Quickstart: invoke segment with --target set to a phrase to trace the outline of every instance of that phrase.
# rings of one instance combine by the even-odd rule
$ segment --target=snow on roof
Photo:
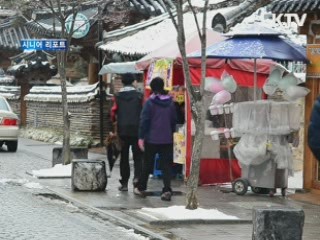
[[[25,96],[25,100],[27,101],[44,102],[61,102],[62,100],[61,91],[61,87],[59,86],[35,86],[30,89],[30,93]],[[95,99],[98,94],[99,90],[98,83],[95,84],[83,86],[75,86],[67,87],[67,89],[68,97],[67,95],[68,102],[88,102],[94,99]]]
[[[20,88],[21,90],[20,86],[0,86],[0,95],[6,98],[7,99],[19,99],[20,97]]]
[[[299,35],[298,32],[298,27],[297,25],[285,26],[282,24],[276,23],[272,18],[272,13],[268,11],[267,12],[267,8],[261,8],[254,13],[250,16],[246,18],[240,23],[231,28],[229,33],[232,33],[233,31],[237,31],[237,29],[240,29],[255,22],[259,22],[259,25],[267,27],[267,28],[275,30],[276,32],[280,32],[285,35],[288,38],[295,43],[299,45],[305,45],[306,43],[306,36],[304,35]]]
[[[101,50],[113,52],[118,52],[129,55],[141,54],[142,55],[147,54],[158,48],[158,47],[163,45],[170,40],[176,39],[177,35],[177,32],[170,18],[167,19],[155,25],[153,25],[130,36],[121,39],[117,41],[113,41],[103,44],[99,47]],[[186,35],[196,30],[196,26],[194,20],[193,13],[189,12],[184,14],[184,22]],[[236,7],[229,7],[210,11],[207,12],[207,27],[211,29],[211,23],[212,19],[218,12],[222,13],[230,11]],[[203,13],[198,13],[197,15],[199,23],[202,23]]]
[[[202,0],[191,0],[191,2],[192,6],[197,7],[204,7],[204,1]],[[208,5],[215,4],[222,2],[225,2],[225,0],[209,0],[208,3]]]

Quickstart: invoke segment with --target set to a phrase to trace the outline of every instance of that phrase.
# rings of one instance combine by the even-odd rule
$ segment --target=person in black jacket
[[[318,96],[318,97],[316,100],[312,110],[310,122],[308,130],[308,144],[312,152],[319,162],[320,160],[320,96]]]
[[[132,85],[135,80],[133,74],[124,74],[121,76],[124,87],[115,95],[114,104],[111,110],[111,114],[112,120],[117,122],[117,133],[121,140],[120,170],[121,177],[120,182],[121,186],[119,188],[120,191],[128,191],[128,183],[130,176],[129,153],[129,149],[131,145],[132,148],[133,157],[134,163],[134,175],[133,182],[134,186],[137,183],[141,173],[142,167],[142,153],[138,146],[138,134],[140,115],[142,109],[143,99],[143,94],[135,89],[137,88]]]

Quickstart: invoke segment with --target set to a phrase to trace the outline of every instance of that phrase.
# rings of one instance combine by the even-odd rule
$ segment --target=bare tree
[[[184,74],[188,95],[190,99],[192,117],[195,124],[195,135],[192,149],[191,164],[191,171],[187,181],[187,187],[188,189],[186,205],[186,209],[197,209],[198,205],[197,190],[199,182],[200,164],[202,141],[204,133],[204,124],[206,111],[203,107],[204,81],[206,74],[206,56],[205,52],[206,48],[206,15],[208,8],[208,4],[209,0],[204,0],[204,5],[202,9],[203,19],[201,28],[198,21],[196,9],[192,4],[192,0],[177,0],[175,5],[176,9],[176,18],[174,15],[169,3],[170,1],[165,1],[167,10],[168,11],[173,24],[177,31],[177,40],[182,59]],[[201,43],[201,82],[200,89],[196,88],[192,85],[189,66],[186,52],[184,24],[183,18],[184,8],[184,4],[188,5],[189,8],[193,14]],[[222,30],[226,31],[237,23],[241,22],[243,18],[250,15],[259,8],[269,4],[272,0],[247,0],[239,6],[238,10],[233,11],[232,15],[228,16],[230,19],[224,19],[224,16],[220,14],[225,23]],[[217,4],[210,4],[211,9],[214,9],[220,5]]]
[[[68,52],[69,52],[73,34],[83,25],[75,27],[75,23],[78,13],[81,9],[83,0],[42,0],[34,1],[22,0],[15,3],[15,9],[21,9],[20,13],[27,19],[37,24],[41,28],[45,28],[38,20],[34,18],[34,12],[41,10],[51,14],[53,19],[52,38],[66,39],[67,47],[65,51],[56,51],[58,72],[60,76],[61,85],[62,105],[62,112],[64,124],[63,131],[63,147],[62,151],[63,159],[63,164],[68,164],[71,162],[70,145],[70,114],[68,108],[66,77],[66,69]],[[71,14],[73,16],[70,21],[70,28],[66,29],[66,21]],[[5,3],[6,1],[1,0],[0,5]]]

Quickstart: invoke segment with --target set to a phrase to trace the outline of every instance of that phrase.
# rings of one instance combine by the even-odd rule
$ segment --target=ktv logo
[[[306,20],[307,16],[307,14],[305,13],[300,16],[298,15],[300,14],[292,13],[282,13],[280,14],[272,14],[272,20],[276,23],[285,27],[290,27],[292,23],[294,23],[300,27],[302,27],[304,24]],[[284,21],[285,20],[287,21]]]

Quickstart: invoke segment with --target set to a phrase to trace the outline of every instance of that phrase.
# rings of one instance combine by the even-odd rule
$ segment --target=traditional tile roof
[[[39,19],[35,21],[29,21],[26,23],[26,27],[31,31],[36,33],[44,37],[53,37],[56,32],[55,36],[61,34],[61,23],[54,17],[52,17],[52,14],[43,14],[43,16],[38,17]],[[88,6],[82,8],[84,9],[78,12],[86,16],[89,20],[90,26],[91,26],[96,22],[98,13],[99,10],[97,5],[93,6],[92,5]]]
[[[155,16],[160,15],[167,12],[166,8],[164,4],[163,0],[129,0],[130,3],[140,12],[147,14],[151,16]],[[168,4],[173,8],[174,8],[174,4],[173,1],[169,0],[167,0]]]
[[[117,39],[108,38],[108,36],[112,36],[113,32],[107,33],[107,43],[100,45],[99,49],[109,52],[116,52],[127,55],[144,55],[149,53],[163,45],[167,42],[173,39],[176,39],[177,33],[175,28],[170,18],[166,14],[166,18],[158,23],[150,26],[145,26],[145,29],[141,28],[140,24],[132,25],[117,31],[117,33],[123,38]],[[184,21],[186,34],[190,33],[196,30],[193,14],[189,12],[184,14]],[[223,9],[208,11],[207,16],[207,25],[209,29],[211,26],[211,19],[219,12],[223,13],[231,10],[236,7],[229,7]],[[126,37],[125,32],[130,32],[130,31],[135,32],[133,31],[137,32]],[[198,14],[198,21],[201,22],[202,14]]]
[[[60,102],[62,101],[61,92],[61,87],[59,86],[36,86],[32,87],[29,93],[25,96],[25,100],[27,101],[42,102]],[[99,91],[99,84],[97,83],[95,84],[84,86],[75,86],[67,87],[68,101],[69,102],[88,102],[95,99],[98,95]]]
[[[316,12],[320,10],[320,0],[274,0],[269,6],[269,8],[272,12],[277,13],[307,13]]]
[[[0,86],[0,95],[6,98],[7,99],[19,99],[20,97],[21,87],[19,86]]]
[[[8,18],[0,24],[0,49],[17,49],[17,50],[21,47],[20,40],[23,39],[30,39],[30,35],[28,30],[27,29],[24,25],[25,20],[21,17],[17,16],[13,16]]]

